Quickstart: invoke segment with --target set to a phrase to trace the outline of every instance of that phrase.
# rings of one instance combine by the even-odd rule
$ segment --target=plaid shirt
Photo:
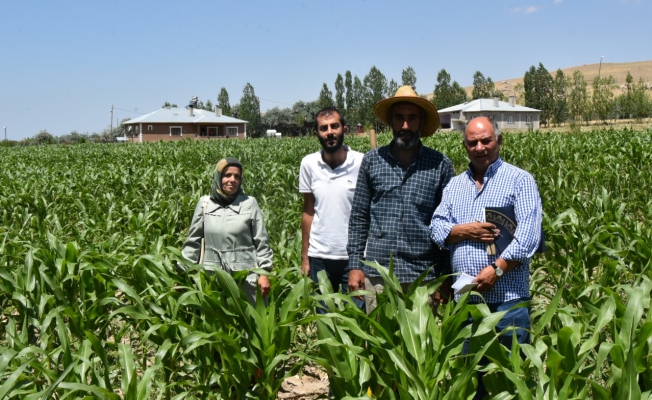
[[[401,283],[414,281],[421,273],[434,266],[427,279],[433,279],[440,274],[450,272],[448,251],[443,251],[431,242],[428,228],[434,211],[441,200],[444,187],[455,174],[451,161],[442,154],[421,144],[415,160],[405,171],[390,152],[390,146],[384,146],[366,153],[361,164],[354,196],[349,224],[348,241],[349,269],[362,269],[367,276],[376,277],[380,276],[376,270],[359,262],[364,259],[377,262],[389,268],[390,255],[393,259],[394,273]]]
[[[529,296],[529,270],[530,260],[539,246],[542,217],[542,205],[535,180],[528,172],[504,162],[500,157],[485,172],[483,188],[478,191],[470,168],[465,172],[453,178],[445,189],[441,203],[433,215],[430,229],[432,240],[440,246],[451,251],[451,263],[453,272],[463,272],[474,277],[483,269],[500,257],[508,261],[520,261],[520,265],[506,273],[499,279],[491,291],[482,293],[487,303],[500,303]],[[476,221],[484,221],[484,207],[505,207],[513,205],[517,224],[513,240],[501,255],[488,255],[485,242],[466,240],[447,246],[443,244],[455,225],[469,223]],[[476,295],[469,300],[475,302],[481,301]]]

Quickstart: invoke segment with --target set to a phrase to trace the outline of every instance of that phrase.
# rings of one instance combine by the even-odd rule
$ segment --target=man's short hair
[[[345,118],[339,110],[335,107],[327,107],[323,108],[316,113],[314,119],[314,125],[315,131],[319,130],[318,122],[318,118],[332,115],[336,113],[339,117],[342,127],[348,126],[347,125]]]
[[[482,115],[477,115],[479,116],[475,116],[468,121],[466,123],[464,127],[463,136],[463,142],[467,143],[466,142],[466,131],[469,125],[474,119],[479,118],[485,118],[490,121],[491,124],[493,128],[495,136],[495,139],[498,140],[498,139],[501,134],[500,127],[499,129],[498,125],[491,117]]]

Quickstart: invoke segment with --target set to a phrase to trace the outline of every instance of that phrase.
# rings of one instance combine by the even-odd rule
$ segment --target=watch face
[[[500,277],[502,276],[504,271],[502,269],[498,268],[496,268],[495,271],[497,276]]]

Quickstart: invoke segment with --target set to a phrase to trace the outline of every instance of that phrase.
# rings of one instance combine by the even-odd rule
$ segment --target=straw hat
[[[412,103],[425,111],[425,119],[421,133],[421,137],[427,137],[432,135],[439,128],[440,122],[438,112],[434,104],[430,101],[418,96],[411,86],[401,86],[396,92],[395,96],[381,100],[374,105],[374,113],[378,119],[390,127],[392,126],[390,112],[391,108],[395,103],[404,102]]]

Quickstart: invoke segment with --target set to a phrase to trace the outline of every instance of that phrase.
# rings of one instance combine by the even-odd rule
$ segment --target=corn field
[[[652,399],[652,321],[649,301],[652,293],[652,174],[652,131],[604,130],[578,134],[545,133],[504,134],[502,158],[534,174],[543,199],[547,252],[533,259],[531,283],[532,339],[529,345],[500,346],[494,328],[502,314],[490,314],[486,306],[467,303],[467,297],[439,308],[439,317],[433,317],[426,300],[441,282],[412,287],[404,294],[387,266],[375,265],[388,283],[374,315],[368,316],[352,305],[349,296],[333,293],[326,278],[317,285],[300,274],[302,196],[298,192],[298,167],[303,156],[320,148],[317,139],[187,141],[143,144],[51,146],[0,149],[0,399],[94,398],[103,399],[275,399],[284,379],[301,371],[305,365],[317,365],[327,372],[335,399],[465,399],[473,395],[478,369],[487,372],[484,381],[493,399]],[[264,213],[274,255],[274,269],[268,307],[252,306],[238,287],[240,276],[219,272],[209,277],[201,268],[179,269],[180,250],[198,198],[209,191],[214,165],[224,156],[237,157],[244,166],[243,190],[257,199]],[[468,163],[459,134],[438,134],[424,142],[450,156],[459,174]],[[352,149],[369,151],[367,138],[346,138]],[[320,300],[328,307],[325,316],[313,312]],[[472,352],[462,355],[463,340],[470,339]],[[463,327],[470,312],[478,322]],[[387,134],[378,137],[381,144],[391,140]]]

